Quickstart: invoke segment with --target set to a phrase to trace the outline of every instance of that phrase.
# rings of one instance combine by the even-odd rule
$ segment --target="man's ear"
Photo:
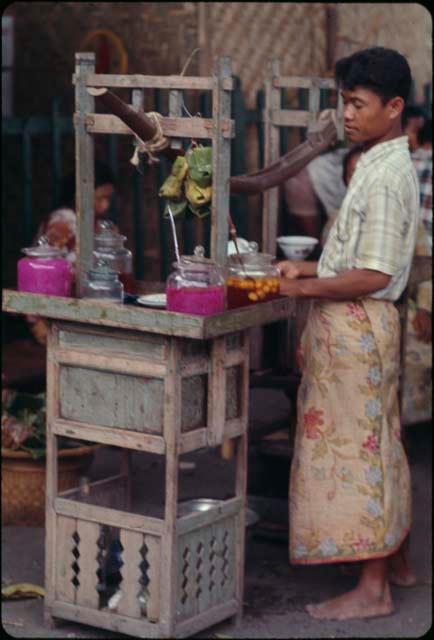
[[[390,100],[388,104],[390,117],[393,119],[400,117],[405,106],[403,98],[398,95]]]

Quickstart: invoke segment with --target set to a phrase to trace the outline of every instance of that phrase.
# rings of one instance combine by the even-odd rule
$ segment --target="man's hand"
[[[421,341],[427,343],[432,342],[432,333],[431,314],[429,311],[422,309],[417,309],[415,317],[413,321],[413,325],[416,333],[417,338]]]
[[[296,266],[295,262],[288,260],[279,262],[275,265],[283,278],[294,279],[300,277],[301,272],[300,268]]]

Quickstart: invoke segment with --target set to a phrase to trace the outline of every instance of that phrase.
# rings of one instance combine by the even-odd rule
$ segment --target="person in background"
[[[402,125],[404,134],[408,136],[409,141],[410,151],[412,154],[419,147],[418,137],[418,133],[425,123],[426,117],[424,110],[420,107],[416,105],[407,105],[403,113]]]
[[[409,307],[408,314],[402,406],[404,424],[411,424],[432,419],[432,280],[418,284],[416,295],[409,299]],[[420,191],[420,220],[415,255],[432,256],[432,121],[428,119],[418,133],[418,148],[412,154],[412,160],[418,176]]]
[[[358,159],[359,159],[363,149],[360,145],[355,145],[348,150],[343,158],[342,175],[345,186],[347,189],[351,179],[351,178],[355,170]],[[321,235],[321,246],[324,247],[331,227],[334,223],[339,211],[339,209],[332,213],[331,212],[322,230]]]
[[[67,250],[67,258],[74,266],[76,258],[75,251],[77,224],[76,204],[75,200],[76,182],[75,171],[65,177],[63,181],[60,205],[43,219],[37,231],[36,241],[42,236],[47,236],[49,243],[53,246]],[[115,181],[113,173],[108,166],[100,162],[96,162],[95,167],[94,217],[94,232],[98,232],[100,228],[100,221],[108,219],[110,206],[115,190]]]
[[[390,581],[408,587],[417,580],[410,565],[408,541],[411,524],[411,494],[410,471],[401,436],[398,395],[400,366],[400,318],[395,304],[407,285],[416,241],[419,205],[419,187],[416,173],[410,157],[408,139],[403,135],[401,117],[411,89],[412,78],[407,60],[395,50],[373,47],[339,60],[335,66],[337,84],[343,98],[345,133],[350,142],[362,145],[363,150],[336,221],[332,227],[319,261],[283,261],[277,264],[281,274],[281,294],[313,299],[302,339],[302,379],[298,390],[297,425],[289,488],[290,560],[294,564],[360,563],[360,576],[357,586],[347,593],[319,604],[306,605],[307,613],[318,619],[344,619],[384,616],[393,613]]]
[[[41,236],[46,236],[50,245],[67,250],[66,257],[75,269],[76,256],[75,249],[76,244],[77,222],[76,204],[75,200],[76,184],[75,172],[71,172],[63,180],[60,205],[43,219],[38,228],[34,245]],[[107,165],[96,161],[94,174],[95,178],[94,205],[94,232],[99,232],[101,221],[108,219],[110,206],[115,190],[115,181],[113,173]],[[47,336],[47,320],[36,316],[27,316],[26,318],[32,335],[39,344],[45,345]],[[115,224],[113,230],[117,230]]]
[[[284,183],[284,197],[288,212],[295,225],[297,233],[320,239],[324,218],[333,217],[339,209],[344,198],[346,189],[342,177],[342,162],[348,150],[344,148],[337,148],[322,154],[313,160],[303,169]]]

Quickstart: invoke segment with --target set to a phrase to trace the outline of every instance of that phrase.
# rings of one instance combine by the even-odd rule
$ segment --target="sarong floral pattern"
[[[304,367],[298,398],[298,420],[290,482],[290,558],[293,563],[322,563],[354,561],[385,556],[394,552],[408,533],[411,513],[409,468],[400,437],[400,423],[398,403],[399,359],[399,315],[393,303],[380,300],[365,299],[354,303],[332,302],[315,302],[312,306],[302,340]]]

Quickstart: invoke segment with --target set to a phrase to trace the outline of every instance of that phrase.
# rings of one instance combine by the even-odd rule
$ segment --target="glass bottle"
[[[64,257],[67,253],[65,249],[61,249],[50,245],[47,236],[42,236],[38,241],[38,245],[21,249],[27,255],[19,260],[17,266],[17,287],[19,291],[58,296],[71,296],[73,279],[73,269],[71,263]]]
[[[180,261],[173,263],[174,271],[168,276],[166,287],[167,302],[166,310],[204,316],[225,311],[225,291],[224,278],[218,265],[214,261],[204,257],[204,250],[203,246],[196,246],[193,256],[181,256]]]
[[[98,259],[104,259],[108,264],[112,270],[118,273],[119,279],[123,284],[126,292],[133,294],[135,291],[135,286],[132,263],[132,252],[124,246],[127,237],[115,232],[113,223],[108,220],[104,220],[99,223],[100,232],[94,235],[94,249],[93,254],[95,264]]]
[[[112,270],[107,262],[99,257],[96,263],[95,267],[89,270],[86,275],[83,285],[83,298],[92,299],[98,302],[106,302],[123,303],[123,285],[120,281],[116,272]]]
[[[267,301],[279,297],[280,293],[280,274],[276,266],[272,264],[275,256],[258,252],[258,243],[250,242],[247,252],[231,254],[227,259],[227,304],[229,309]]]

